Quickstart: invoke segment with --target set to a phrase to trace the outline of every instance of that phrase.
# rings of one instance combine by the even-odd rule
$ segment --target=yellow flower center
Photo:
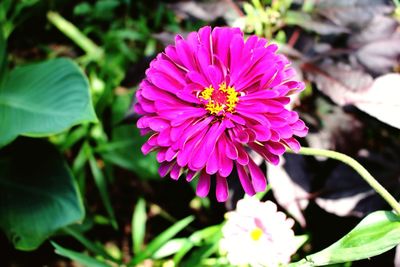
[[[233,113],[236,106],[239,100],[239,93],[235,91],[234,87],[230,86],[227,86],[225,82],[222,82],[217,90],[211,85],[203,89],[200,93],[198,97],[201,99],[205,106],[205,108],[210,114],[215,115],[223,115],[227,112]]]
[[[255,241],[258,241],[260,239],[263,234],[263,233],[262,229],[261,229],[257,227],[251,231],[250,234],[251,238]]]

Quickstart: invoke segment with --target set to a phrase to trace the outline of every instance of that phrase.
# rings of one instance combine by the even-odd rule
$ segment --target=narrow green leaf
[[[89,146],[87,142],[84,142],[74,160],[72,165],[72,169],[75,174],[75,175],[80,172],[84,170],[83,169],[88,160],[87,151],[88,148],[87,147]]]
[[[89,128],[87,124],[84,124],[79,127],[68,133],[66,140],[61,144],[61,150],[64,151],[71,148],[71,147],[87,135]]]
[[[220,239],[215,239],[216,242],[212,243],[206,244],[193,252],[188,260],[184,262],[182,262],[181,266],[185,267],[185,266],[189,267],[194,266],[202,266],[201,262],[209,257],[218,250],[220,244],[216,241]]]
[[[180,262],[183,258],[192,248],[196,246],[200,246],[212,244],[218,242],[221,237],[221,232],[222,224],[218,225],[210,226],[209,227],[199,230],[193,233],[186,241],[186,242],[179,251],[175,254],[173,259],[175,264],[175,265],[179,266]]]
[[[378,211],[373,213],[372,213],[365,218],[350,232],[338,241],[324,250],[308,256],[306,258],[299,262],[291,264],[290,266],[319,266],[337,263],[348,262],[372,257],[383,253],[391,249],[400,243],[400,217],[392,212],[386,211]]]
[[[128,266],[134,266],[139,263],[148,258],[151,258],[153,254],[178,233],[188,226],[194,219],[194,217],[193,216],[189,216],[179,221],[156,237],[155,239],[151,241],[143,251],[135,256],[129,263]]]
[[[100,261],[85,254],[71,250],[65,248],[61,246],[54,242],[50,242],[56,250],[54,251],[58,254],[80,263],[84,265],[84,266],[97,267],[109,267],[112,265],[109,265],[104,262]]]
[[[194,246],[194,245],[190,240],[186,240],[185,244],[184,244],[178,252],[174,255],[173,259],[174,263],[176,266],[180,266],[180,263],[184,257]]]
[[[97,255],[100,255],[107,259],[114,261],[118,261],[119,263],[119,259],[114,258],[106,252],[102,246],[98,244],[93,242],[85,237],[82,233],[72,227],[66,227],[62,229],[65,233],[71,236],[81,243],[83,245],[89,250]]]
[[[143,246],[146,228],[146,222],[147,218],[146,211],[146,204],[144,199],[140,198],[137,203],[133,214],[132,221],[132,233],[133,253],[135,254],[139,254]]]
[[[65,130],[72,126],[80,123],[89,121],[93,122],[97,121],[91,101],[87,80],[79,68],[73,61],[66,59],[55,59],[44,62],[16,68],[4,77],[5,80],[0,83],[0,147],[8,143],[20,135],[39,137],[55,134]]]
[[[107,181],[102,171],[99,167],[93,154],[90,147],[86,145],[86,151],[89,162],[90,168],[96,185],[98,189],[104,206],[110,218],[112,226],[116,229],[118,228],[117,222],[115,216],[113,208],[111,204],[110,198],[108,192],[107,185]]]
[[[188,238],[176,238],[170,240],[166,243],[152,255],[152,258],[155,259],[161,259],[172,255],[178,252],[186,245],[187,239]]]
[[[204,242],[206,243],[212,241],[214,237],[219,236],[220,232],[221,232],[222,224],[220,225],[215,225],[207,227],[203,229],[197,231],[192,234],[189,238],[189,239],[193,244],[198,245],[202,245],[200,244]]]
[[[302,247],[309,239],[309,235],[305,234],[306,235],[301,235],[295,236],[295,237],[296,249],[297,247],[296,251]]]
[[[71,172],[56,149],[50,144],[41,140],[25,138],[19,139],[12,144],[0,150],[0,227],[18,250],[31,250],[35,249],[54,232],[70,224],[83,220],[84,212],[82,200]]]

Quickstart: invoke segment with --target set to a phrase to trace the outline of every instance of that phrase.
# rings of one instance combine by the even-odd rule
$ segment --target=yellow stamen
[[[211,84],[210,86],[205,88],[201,93],[201,97],[206,100],[210,99],[214,90],[214,89]]]
[[[255,241],[258,241],[260,239],[263,234],[263,233],[262,229],[261,229],[257,227],[251,231],[250,234],[251,238]]]
[[[205,108],[210,114],[215,115],[224,115],[226,111],[231,113],[235,112],[235,107],[239,100],[239,93],[235,89],[235,88],[231,86],[226,86],[228,85],[224,82],[219,85],[218,91],[215,92],[215,88],[211,85],[203,89],[200,93],[198,97],[204,100],[208,100],[203,104],[205,104]]]

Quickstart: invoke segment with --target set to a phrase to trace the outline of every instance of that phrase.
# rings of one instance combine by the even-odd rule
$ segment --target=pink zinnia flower
[[[272,201],[262,202],[254,198],[246,198],[238,201],[236,210],[231,212],[227,213],[227,223],[222,227],[223,237],[220,243],[221,249],[227,252],[227,257],[230,263],[234,265],[242,265],[249,264],[252,266],[264,266],[273,267],[282,264],[286,264],[290,262],[291,255],[295,253],[297,249],[297,242],[292,228],[294,224],[294,220],[286,217],[284,213],[277,211],[277,207]]]
[[[295,74],[294,69],[289,67],[290,62],[282,55],[275,54],[278,46],[267,43],[266,39],[250,36],[245,42],[243,34],[238,28],[217,28],[203,27],[197,32],[190,33],[186,39],[178,35],[175,40],[175,45],[170,45],[151,62],[149,67],[136,95],[138,101],[134,108],[137,113],[143,115],[136,123],[142,134],[152,134],[142,148],[142,152],[146,154],[153,150],[157,151],[157,158],[160,163],[159,173],[162,177],[169,173],[172,179],[178,179],[184,172],[188,182],[198,175],[197,195],[202,197],[207,195],[210,189],[211,175],[215,175],[217,201],[225,201],[228,196],[227,178],[235,167],[245,192],[250,195],[266,190],[266,179],[263,173],[249,156],[249,150],[254,150],[272,164],[277,164],[280,156],[285,152],[285,145],[296,151],[301,147],[293,136],[306,136],[307,128],[296,112],[288,110],[285,106],[290,102],[289,96],[304,89],[304,83],[292,80]]]

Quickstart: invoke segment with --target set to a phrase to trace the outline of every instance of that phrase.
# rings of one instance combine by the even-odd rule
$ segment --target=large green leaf
[[[392,212],[386,211],[378,211],[369,215],[365,218],[350,232],[338,241],[329,247],[321,251],[306,257],[306,258],[299,262],[291,264],[290,266],[319,266],[338,263],[354,261],[372,257],[386,252],[400,243],[400,217]]]
[[[19,135],[32,136],[45,136],[58,133],[74,125],[87,121],[97,121],[96,116],[94,112],[88,88],[88,82],[78,67],[71,60],[65,59],[55,59],[44,62],[16,68],[4,77],[4,81],[0,81],[0,147],[8,143],[14,139]]]
[[[6,54],[7,44],[6,39],[4,35],[4,31],[2,23],[0,17],[0,84],[1,82],[2,76],[4,75],[6,66],[7,58],[7,52]],[[0,13],[2,12],[1,9],[1,4],[0,7]],[[1,14],[0,16],[1,18]]]
[[[82,220],[84,216],[84,208],[75,182],[69,169],[56,149],[50,144],[44,141],[36,139],[25,138],[17,140],[0,151],[0,227],[18,250],[32,250],[36,248],[55,231],[68,225]]]

